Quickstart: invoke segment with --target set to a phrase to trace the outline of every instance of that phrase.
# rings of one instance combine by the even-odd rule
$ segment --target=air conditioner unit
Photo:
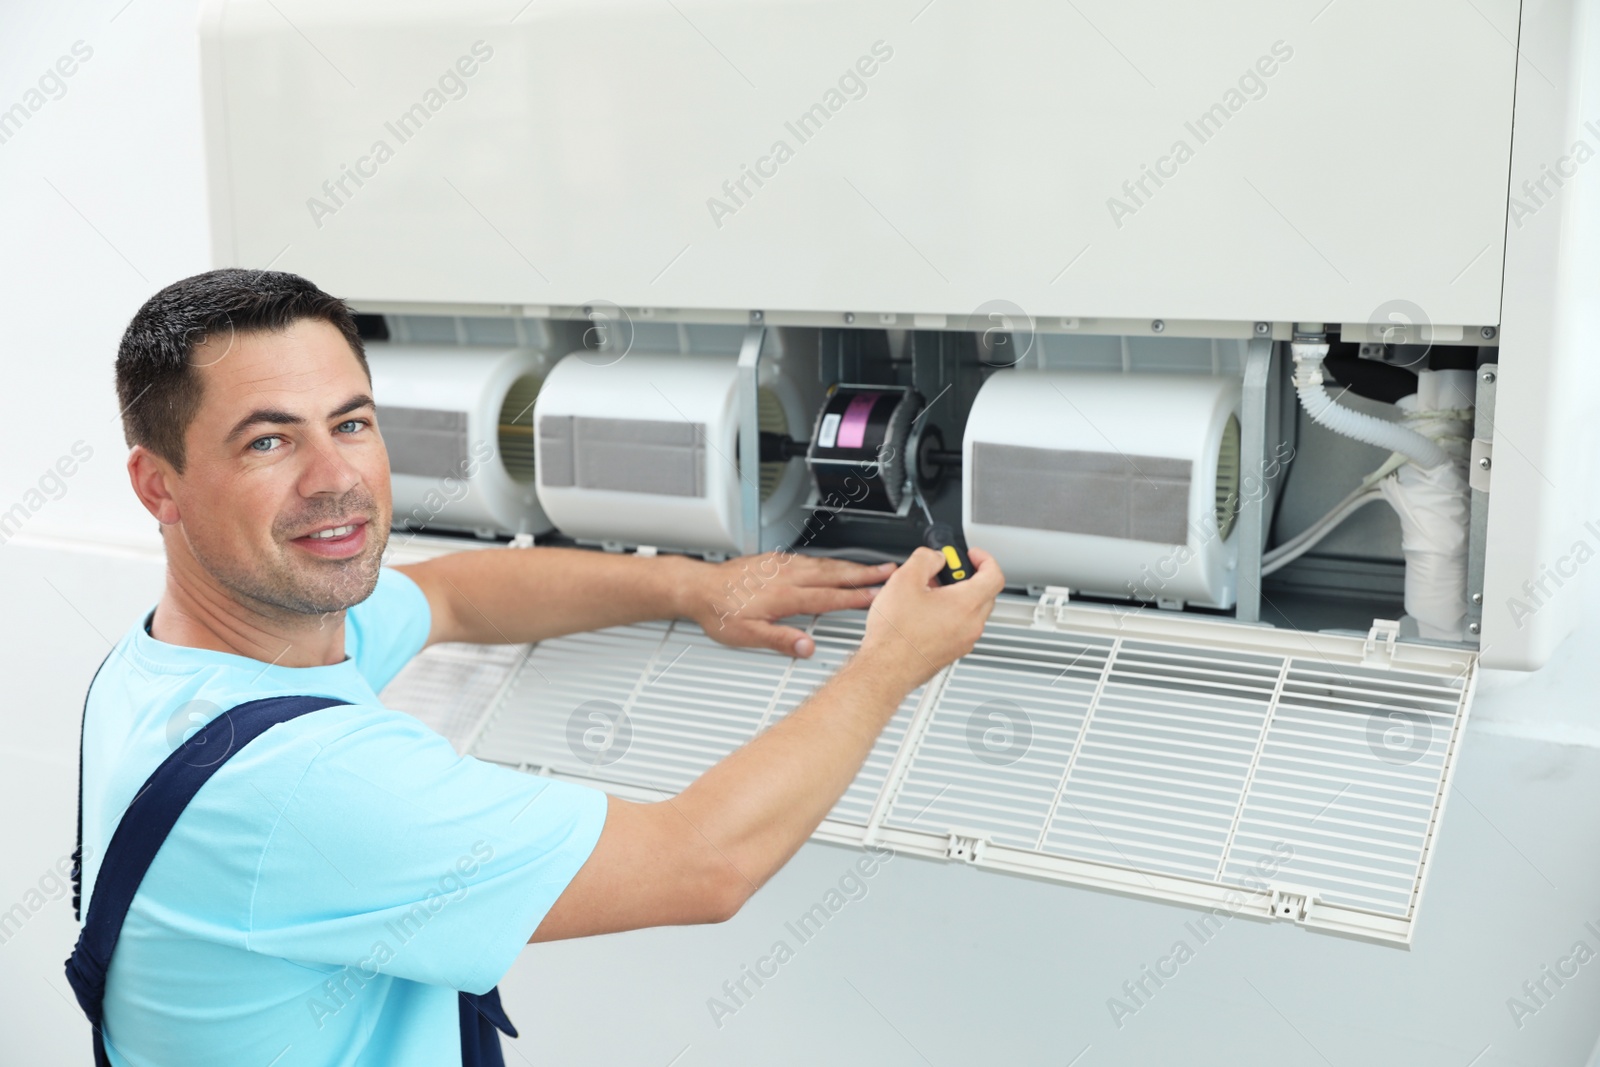
[[[554,330],[571,348],[540,348],[534,500],[521,513],[463,512],[462,527],[568,543],[722,556],[785,547],[871,559],[909,552],[926,516],[959,524],[1015,578],[979,647],[908,699],[819,837],[896,847],[1039,877],[1206,905],[1238,891],[1266,857],[1291,855],[1245,911],[1382,942],[1408,943],[1478,667],[1537,668],[1574,625],[1580,606],[1566,583],[1598,545],[1582,505],[1600,367],[1584,350],[1579,307],[1598,279],[1593,114],[1593,55],[1579,51],[1532,89],[1488,19],[1516,28],[1516,5],[1446,12],[1414,3],[1375,6],[1313,27],[1265,2],[1201,8],[1173,3],[1139,17],[1136,58],[1086,32],[1071,8],[1030,0],[955,9],[915,25],[878,2],[841,10],[796,0],[763,7],[774,52],[661,69],[660,41],[692,31],[676,6],[627,3],[529,8],[515,19],[481,0],[390,5],[342,0],[284,19],[268,0],[213,0],[203,8],[203,69],[217,262],[295,270],[382,320],[395,353],[430,338],[415,381],[483,391],[462,410],[501,411],[473,331]],[[859,617],[811,619],[816,660],[724,649],[681,620],[546,642],[473,699],[459,743],[481,757],[628,792],[676,787],[795,706],[860,639]],[[600,699],[633,724],[627,758],[587,761],[572,749],[568,717]],[[725,10],[688,4],[711,33]]]

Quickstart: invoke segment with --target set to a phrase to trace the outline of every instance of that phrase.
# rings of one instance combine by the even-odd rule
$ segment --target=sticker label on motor
[[[822,420],[819,433],[818,446],[822,448],[835,448],[837,436],[842,417],[840,413],[826,413]]]

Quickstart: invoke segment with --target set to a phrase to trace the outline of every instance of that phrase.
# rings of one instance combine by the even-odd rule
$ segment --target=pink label
[[[863,444],[870,414],[874,405],[883,394],[875,391],[854,397],[847,406],[838,433],[837,446],[841,448],[860,448]]]

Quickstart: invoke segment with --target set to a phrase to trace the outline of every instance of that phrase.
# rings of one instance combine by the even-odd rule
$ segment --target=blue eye
[[[365,420],[357,419],[352,419],[338,425],[338,429],[342,432],[351,433],[357,432],[360,428],[364,428],[366,424]],[[354,427],[357,429],[347,431],[346,427]]]
[[[277,435],[270,435],[251,442],[248,447],[252,450],[259,452],[266,452],[274,450],[273,448],[261,447],[265,442],[272,442],[281,441],[281,437]]]

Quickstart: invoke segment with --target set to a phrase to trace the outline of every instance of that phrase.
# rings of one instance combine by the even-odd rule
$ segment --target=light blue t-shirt
[[[547,912],[592,852],[606,816],[604,793],[458,756],[447,741],[411,716],[382,707],[376,695],[424,645],[432,621],[426,598],[411,578],[385,567],[371,597],[346,611],[346,661],[331,666],[284,668],[236,655],[167,644],[148,635],[142,618],[118,643],[91,686],[85,714],[83,823],[85,915],[109,837],[140,786],[181,741],[221,711],[250,700],[279,695],[328,696],[350,702],[272,727],[221,766],[176,822],[133,901],[110,967],[104,1009],[108,1056],[117,1067],[266,1064],[276,1067],[437,1067],[461,1063],[458,990],[482,994],[497,984]]]

